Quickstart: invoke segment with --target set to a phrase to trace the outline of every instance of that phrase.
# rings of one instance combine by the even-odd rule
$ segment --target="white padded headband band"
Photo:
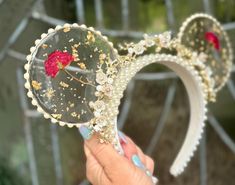
[[[118,107],[124,91],[128,83],[136,74],[139,71],[144,67],[150,64],[155,63],[161,64],[166,66],[174,71],[180,78],[183,82],[186,88],[189,97],[190,105],[190,119],[188,131],[183,144],[172,166],[170,171],[172,175],[176,176],[180,174],[186,166],[195,151],[201,137],[202,131],[203,133],[204,122],[206,119],[206,103],[203,91],[203,86],[201,77],[194,70],[190,65],[187,65],[183,59],[175,56],[162,54],[162,55],[157,54],[155,55],[148,55],[139,58],[131,65],[121,69],[114,83],[115,94],[116,96],[109,102],[108,107],[111,107],[107,110],[109,115],[114,113],[112,112],[118,112]],[[117,145],[117,149],[122,150],[118,146],[118,141],[116,141]]]

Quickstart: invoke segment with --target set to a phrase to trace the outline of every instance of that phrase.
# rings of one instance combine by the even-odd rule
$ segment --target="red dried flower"
[[[63,52],[59,50],[53,51],[55,52],[50,53],[47,59],[44,63],[44,64],[46,75],[51,76],[53,79],[56,76],[60,69],[64,69],[66,66],[70,65],[70,63],[74,60],[73,56],[69,53],[67,52]]]
[[[220,43],[219,39],[215,33],[211,32],[206,32],[205,35],[205,39],[214,46],[215,49],[218,50],[220,49]]]

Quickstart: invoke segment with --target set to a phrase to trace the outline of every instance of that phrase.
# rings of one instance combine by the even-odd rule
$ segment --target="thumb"
[[[103,168],[107,173],[108,174],[114,170],[118,172],[120,171],[121,172],[126,168],[128,169],[130,165],[128,159],[122,156],[116,152],[116,151],[110,143],[102,144],[99,141],[98,135],[96,134],[95,134],[92,136],[91,136],[89,128],[83,126],[79,128],[79,129],[82,135],[85,140],[85,146],[89,149],[91,154],[94,156],[97,161]]]

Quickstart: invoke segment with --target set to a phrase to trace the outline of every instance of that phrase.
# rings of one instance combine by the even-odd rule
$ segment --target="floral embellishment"
[[[155,45],[155,43],[152,37],[146,34],[143,35],[145,36],[143,36],[145,40],[145,43],[147,47],[150,47]]]
[[[169,46],[169,45],[171,38],[171,33],[172,32],[169,31],[165,32],[159,35],[158,37],[160,46],[164,48],[170,47]]]
[[[133,53],[138,54],[136,55],[141,55],[145,50],[145,42],[143,41],[141,41],[133,47]]]
[[[112,96],[113,86],[111,84],[107,83],[105,84],[104,84],[101,91],[103,92],[105,96],[110,97]]]
[[[96,81],[98,84],[102,84],[106,83],[108,79],[106,75],[103,71],[98,71],[96,74]]]
[[[198,56],[198,59],[203,62],[207,62],[206,61],[208,57],[208,55],[203,52],[200,52]]]
[[[93,109],[94,109],[95,112],[101,112],[105,109],[105,105],[104,101],[100,100],[96,100],[98,101],[92,102],[93,101],[89,102],[89,106]]]
[[[107,125],[108,124],[106,118],[103,116],[98,117],[96,119],[96,123],[101,126],[102,126],[102,127]]]
[[[112,95],[113,87],[110,83],[106,83],[103,85],[98,85],[96,89],[97,89],[97,91],[95,95],[98,96],[102,96],[103,95],[110,98]]]
[[[97,111],[103,111],[105,109],[105,105],[104,101],[100,100],[97,100],[94,104],[94,109]]]
[[[221,49],[220,48],[220,42],[218,37],[215,33],[211,32],[207,32],[206,31],[205,36],[206,41],[213,45],[213,47],[217,50]]]
[[[118,71],[116,67],[112,66],[110,66],[107,70],[107,74],[110,75],[116,74]]]
[[[57,50],[49,54],[49,55],[47,59],[44,64],[46,74],[54,79],[57,74],[58,74],[59,70],[63,69],[71,63],[74,59],[72,55],[67,52],[63,52],[59,50]]]
[[[169,48],[172,43],[171,34],[171,33],[172,32],[168,31],[163,33],[162,34],[150,36],[151,35],[145,34],[143,35],[144,39],[137,43],[124,43],[124,45],[119,45],[120,49],[128,52],[128,53],[127,57],[123,57],[125,61],[131,61],[135,56],[143,54],[147,49],[153,46],[155,46],[156,52],[158,52],[163,48]]]
[[[98,132],[103,130],[103,126],[104,127],[108,125],[108,123],[104,116],[100,116],[96,118],[95,119],[95,123],[96,123],[93,128],[94,128],[94,131]]]

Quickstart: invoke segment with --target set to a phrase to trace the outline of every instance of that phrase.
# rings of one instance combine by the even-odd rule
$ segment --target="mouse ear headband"
[[[100,141],[112,143],[116,150],[122,154],[122,150],[119,141],[117,131],[117,124],[118,106],[129,81],[144,67],[153,63],[158,63],[166,66],[176,72],[183,82],[187,91],[190,103],[190,119],[188,131],[182,146],[170,170],[171,174],[176,176],[182,172],[196,149],[202,134],[207,110],[207,103],[211,101],[215,101],[217,92],[223,87],[229,76],[232,64],[232,50],[227,35],[219,23],[211,16],[204,14],[195,14],[187,19],[183,24],[177,37],[171,39],[171,32],[166,32],[156,35],[149,35],[145,34],[143,39],[137,43],[127,43],[120,47],[123,53],[121,56],[110,41],[98,31],[84,25],[72,24],[66,24],[62,26],[58,26],[54,29],[49,29],[48,32],[41,35],[41,39],[35,41],[35,46],[30,48],[31,54],[26,57],[28,62],[25,66],[26,72],[24,76],[26,80],[25,86],[28,91],[27,95],[32,99],[32,104],[36,106],[38,111],[42,113],[46,119],[50,119],[52,123],[59,123],[60,126],[77,127],[84,125],[88,126],[93,132],[99,133]]]

